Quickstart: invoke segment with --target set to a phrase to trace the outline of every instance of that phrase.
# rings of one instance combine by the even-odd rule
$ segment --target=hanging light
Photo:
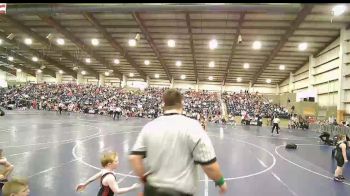
[[[65,40],[61,38],[57,38],[59,39],[56,39],[57,44],[60,45],[64,45],[65,44]]]
[[[91,39],[91,41],[92,45],[96,46],[99,45],[99,40],[95,38]]]
[[[129,46],[133,47],[136,46],[136,40],[134,39],[129,39],[128,44],[129,42]]]

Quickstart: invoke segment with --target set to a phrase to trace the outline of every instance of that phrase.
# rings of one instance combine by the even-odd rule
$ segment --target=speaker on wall
[[[308,101],[308,98],[303,98],[303,101]]]
[[[309,97],[308,101],[311,102],[315,102],[315,97]]]

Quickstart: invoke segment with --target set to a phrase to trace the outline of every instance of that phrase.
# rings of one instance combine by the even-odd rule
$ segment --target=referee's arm
[[[139,134],[137,139],[134,145],[130,154],[129,155],[129,160],[133,170],[137,176],[139,176],[142,180],[145,173],[144,165],[143,160],[146,156],[147,149],[144,142],[144,131],[142,130]]]
[[[209,178],[216,182],[214,183],[219,186],[221,194],[227,191],[227,186],[225,180],[224,182],[224,177],[221,171],[218,163],[216,157],[214,149],[210,140],[207,134],[206,134],[202,131],[201,137],[198,138],[197,142],[195,142],[192,153],[194,160],[196,164],[200,164],[203,170]]]
[[[133,170],[136,174],[138,176],[141,178],[144,176],[145,172],[143,161],[144,155],[138,154],[134,151],[132,152],[131,152],[129,156],[129,160]]]
[[[223,174],[221,172],[219,165],[217,161],[216,161],[212,163],[207,165],[205,164],[201,164],[201,166],[204,171],[209,178],[216,182],[217,181],[219,181],[222,176],[223,178]]]

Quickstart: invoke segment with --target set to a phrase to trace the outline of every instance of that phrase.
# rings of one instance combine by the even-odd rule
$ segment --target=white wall
[[[115,86],[120,87],[120,79],[115,77],[107,77],[106,75],[105,80],[105,86]]]
[[[8,86],[7,81],[8,81],[7,77],[8,73],[4,71],[0,70],[0,87],[2,87],[6,88]]]
[[[56,78],[52,77],[48,75],[44,75],[43,78],[43,83],[45,80],[46,83],[55,84],[56,82]]]
[[[71,77],[73,76],[67,75],[62,75],[62,83],[75,83],[76,82],[75,78]]]
[[[149,86],[150,85],[152,87],[161,88],[168,87],[166,88],[170,87],[171,84],[170,83],[168,80],[150,80]]]
[[[263,85],[255,84],[254,87],[253,86],[250,90],[250,92],[258,92],[264,94],[276,94],[276,86],[272,85]]]
[[[305,90],[307,87],[308,89],[309,82],[308,78],[309,74],[309,63],[306,63],[306,64],[294,73],[294,79],[293,83],[294,89],[293,87],[293,92],[299,92]]]
[[[345,104],[345,112],[350,115],[350,43],[350,31],[346,31],[347,38],[344,38],[342,43],[345,44],[345,51],[343,51],[343,57],[341,57],[340,38],[336,40],[314,57],[313,62],[309,62],[294,73],[294,77],[292,83],[293,92],[304,92],[312,90],[316,90],[317,94],[316,101],[321,106],[337,106],[338,109],[341,102],[344,102]],[[282,94],[288,92],[290,78],[288,78],[280,84],[280,90]],[[339,78],[341,77],[340,68],[342,62],[346,65],[342,75],[349,75],[349,76],[344,78],[343,87],[340,87]],[[339,90],[344,91],[344,97],[339,100]]]

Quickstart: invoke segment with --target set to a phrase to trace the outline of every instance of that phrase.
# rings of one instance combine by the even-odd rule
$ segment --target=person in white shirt
[[[65,106],[61,101],[58,106],[59,112],[61,116],[61,114],[63,109],[64,109]]]
[[[114,119],[115,121],[115,117],[117,114],[117,116],[118,121],[121,115],[122,110],[121,109],[118,105],[115,110]]]
[[[280,130],[279,125],[280,120],[276,115],[273,119],[273,123],[272,132],[271,132],[273,136],[274,129],[276,128],[277,136],[279,133],[279,128]]]
[[[221,193],[227,192],[227,186],[218,164],[213,146],[207,134],[203,129],[198,121],[182,115],[183,109],[183,97],[180,92],[175,89],[169,89],[163,94],[164,108],[164,115],[159,117],[145,125],[139,134],[130,154],[129,157],[132,167],[135,173],[142,181],[145,185],[144,192],[144,196],[169,196],[173,195],[186,196],[191,196],[196,193],[199,182],[199,173],[198,166],[200,165],[209,178],[213,180],[218,187]],[[144,157],[147,160],[143,161]]]

